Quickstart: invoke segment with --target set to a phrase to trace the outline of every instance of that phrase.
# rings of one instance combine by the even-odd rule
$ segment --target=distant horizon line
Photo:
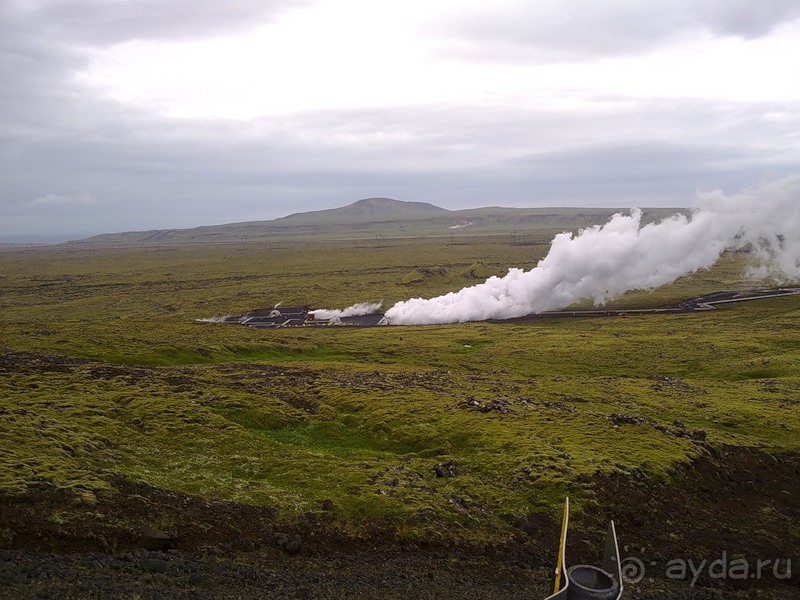
[[[101,235],[116,235],[128,233],[141,233],[154,231],[177,230],[188,230],[206,227],[212,227],[259,222],[269,222],[300,215],[337,210],[345,208],[366,200],[388,200],[410,204],[426,204],[450,212],[489,209],[517,209],[522,210],[531,209],[578,209],[603,210],[660,209],[686,210],[690,207],[670,206],[655,206],[633,205],[629,206],[575,205],[562,204],[558,205],[520,206],[487,205],[464,208],[446,208],[430,202],[407,200],[401,200],[387,196],[368,196],[344,205],[292,213],[271,218],[253,219],[242,221],[228,221],[195,225],[154,227],[114,230],[74,232],[68,233],[38,233],[5,235],[0,233],[0,246],[49,245],[54,245],[74,241],[82,241],[88,238]]]

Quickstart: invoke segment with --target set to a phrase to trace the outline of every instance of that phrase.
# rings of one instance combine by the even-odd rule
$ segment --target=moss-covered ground
[[[476,543],[502,541],[525,514],[540,513],[557,517],[564,495],[571,495],[577,515],[596,505],[592,483],[598,477],[646,477],[667,483],[676,469],[715,447],[759,448],[776,454],[800,451],[800,297],[790,297],[729,306],[708,313],[420,327],[255,329],[193,322],[197,318],[240,313],[277,304],[341,308],[357,302],[383,300],[386,306],[412,296],[431,296],[480,281],[474,276],[517,266],[529,268],[546,252],[546,245],[514,246],[504,237],[462,237],[455,244],[446,239],[321,242],[302,240],[271,245],[6,250],[0,258],[0,491],[11,496],[44,484],[69,491],[87,507],[114,490],[115,477],[204,498],[273,507],[279,522],[289,523],[322,507],[352,536],[375,519],[392,524],[393,536],[400,541],[461,539]],[[652,292],[636,292],[614,302],[615,306],[658,306],[715,290],[747,288],[745,255],[726,255],[717,266]],[[11,543],[14,531],[0,531],[0,542]]]

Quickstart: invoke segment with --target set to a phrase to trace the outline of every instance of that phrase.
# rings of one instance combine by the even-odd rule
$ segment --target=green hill
[[[339,208],[293,214],[272,220],[234,223],[183,229],[170,229],[102,234],[72,243],[98,245],[176,244],[270,242],[307,237],[330,239],[455,236],[466,234],[488,235],[493,234],[514,234],[519,243],[529,243],[534,235],[540,243],[561,231],[572,231],[606,222],[614,213],[629,210],[624,208],[513,208],[493,207],[458,210],[448,210],[428,203],[403,201],[386,198],[368,198]],[[681,210],[669,208],[644,209],[644,218],[648,221],[659,219]]]
[[[351,224],[358,223],[381,222],[427,218],[434,215],[442,215],[451,212],[446,209],[427,203],[401,201],[388,198],[367,198],[340,208],[292,214],[286,217],[275,219],[274,223],[281,226],[292,225]]]

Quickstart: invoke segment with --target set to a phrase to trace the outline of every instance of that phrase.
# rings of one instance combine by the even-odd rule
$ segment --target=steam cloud
[[[642,212],[635,208],[628,215],[616,214],[604,225],[583,230],[576,235],[563,233],[556,236],[546,257],[528,272],[514,267],[503,277],[491,277],[483,283],[431,299],[416,298],[399,302],[386,312],[390,324],[439,324],[514,317],[562,308],[584,298],[591,298],[599,305],[632,289],[652,289],[671,282],[681,276],[713,265],[725,249],[753,248],[754,262],[750,275],[757,278],[796,279],[800,276],[800,175],[767,181],[758,187],[728,197],[720,191],[699,194],[690,217],[678,214],[656,223],[641,225]]]
[[[312,311],[317,319],[325,320],[330,319],[335,317],[339,318],[361,316],[372,314],[378,311],[382,307],[382,302],[374,303],[364,302],[355,304],[347,308],[339,310],[323,309],[316,309]]]
[[[199,318],[195,319],[195,322],[202,323],[224,323],[228,319],[233,318],[229,315],[225,315],[223,316],[216,316],[204,318]]]

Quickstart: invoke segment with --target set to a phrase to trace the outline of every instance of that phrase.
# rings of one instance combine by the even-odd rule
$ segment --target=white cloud
[[[446,20],[441,5],[436,12],[415,0],[399,10],[357,0],[324,1],[308,9],[289,12],[259,28],[239,35],[182,41],[138,40],[94,51],[78,79],[88,87],[124,103],[141,106],[162,115],[181,118],[221,118],[244,119],[313,111],[436,105],[486,107],[549,105],[554,109],[575,110],[570,101],[579,95],[612,95],[633,100],[641,98],[698,98],[743,101],[799,99],[798,79],[787,74],[789,57],[800,55],[800,25],[789,17],[800,16],[800,9],[779,11],[748,35],[724,35],[743,20],[732,14],[705,17],[705,27],[697,26],[695,11],[688,17],[657,3],[644,4],[633,12],[640,20],[633,25],[629,7],[572,11],[560,2],[533,3],[550,8],[545,18],[512,1],[510,15],[498,8],[482,8],[503,23],[532,29],[533,47],[555,50],[568,43],[580,51],[566,61],[553,54],[548,61],[521,51],[499,60],[483,60],[504,47],[505,39],[492,37],[492,18],[472,25],[485,28],[483,45],[474,43],[482,37],[455,39],[423,35],[433,18]],[[579,45],[587,43],[584,29],[616,40],[647,41],[647,52],[585,52]],[[450,50],[462,43],[471,44],[476,52],[463,55]],[[718,7],[705,6],[709,14],[725,13]],[[458,20],[457,8],[444,4],[452,11],[447,16]],[[549,19],[558,21],[552,31],[545,26]],[[665,41],[671,31],[680,39]],[[648,35],[650,26],[659,31]]]

